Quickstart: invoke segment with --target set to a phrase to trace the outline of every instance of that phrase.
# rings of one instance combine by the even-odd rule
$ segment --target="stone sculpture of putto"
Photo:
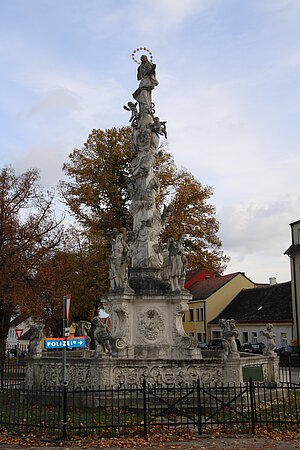
[[[262,329],[260,332],[260,336],[262,336],[266,337],[267,342],[266,346],[263,351],[263,354],[266,356],[274,356],[275,354],[275,338],[276,336],[273,331],[273,324],[269,323],[270,324],[266,324],[266,330],[263,331]]]
[[[41,344],[43,333],[44,325],[43,321],[33,321],[31,318],[28,322],[28,323],[30,327],[30,332],[28,352],[28,356],[34,357],[36,358],[41,357],[42,352],[41,348]]]
[[[111,354],[110,338],[111,334],[110,330],[107,324],[101,321],[100,317],[94,317],[93,320],[94,332],[95,348],[95,352],[94,354],[95,358],[99,358],[104,355],[106,355],[110,356]]]
[[[226,356],[231,355],[238,357],[239,357],[239,353],[237,347],[236,339],[239,335],[238,331],[236,327],[236,321],[233,319],[220,319],[219,322],[219,326],[221,327],[222,331],[222,336],[224,340],[223,344],[225,357]]]

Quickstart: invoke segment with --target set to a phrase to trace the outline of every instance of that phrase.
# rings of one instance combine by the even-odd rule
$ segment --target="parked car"
[[[208,350],[221,350],[223,349],[223,345],[224,339],[212,339],[211,341],[210,339],[208,346]]]
[[[11,348],[13,349],[8,350],[7,354],[8,358],[11,358],[16,357],[17,353],[17,349],[15,348]]]
[[[280,365],[283,366],[291,365],[292,366],[300,366],[300,347],[290,346],[285,346],[281,351],[279,356],[280,358]]]
[[[197,344],[197,348],[200,348],[202,350],[208,350],[208,345],[207,343],[199,342]]]
[[[224,346],[225,339],[220,339],[211,339],[208,345],[208,350],[223,350]],[[239,339],[236,339],[236,342],[238,351],[241,351],[241,345]]]
[[[283,346],[275,346],[275,349],[274,350],[277,355],[280,356],[281,353],[284,348]]]
[[[265,344],[261,342],[256,342],[258,343],[246,343],[242,345],[241,350],[242,352],[258,354],[263,354],[263,349],[265,348]]]

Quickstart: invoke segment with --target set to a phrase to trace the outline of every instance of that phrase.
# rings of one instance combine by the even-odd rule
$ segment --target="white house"
[[[241,344],[248,342],[254,343],[260,341],[265,343],[265,338],[259,335],[261,330],[264,330],[267,323],[272,323],[274,332],[276,335],[275,341],[276,345],[281,346],[289,345],[292,338],[292,326],[293,322],[292,315],[292,303],[291,282],[279,283],[274,283],[274,279],[270,279],[271,283],[262,287],[257,287],[253,289],[243,289],[216,318],[209,322],[208,326],[210,330],[210,334],[212,338],[221,338],[221,330],[218,324],[220,318],[229,319],[235,319],[237,322],[237,327]]]
[[[30,328],[27,322],[28,316],[20,315],[11,321],[6,342],[6,352],[10,351],[9,350],[17,348],[17,344],[20,351],[26,352],[28,348],[28,342],[20,340],[18,345],[18,336],[20,337],[26,333]]]

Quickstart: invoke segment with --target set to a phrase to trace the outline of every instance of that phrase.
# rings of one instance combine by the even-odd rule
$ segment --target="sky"
[[[225,273],[242,271],[254,282],[268,282],[269,277],[276,277],[278,282],[290,280],[289,258],[283,254],[291,242],[289,223],[299,219],[300,125],[300,0],[25,0],[0,0],[0,167],[11,164],[19,174],[32,166],[41,169],[41,183],[47,188],[55,187],[64,176],[62,166],[74,148],[81,148],[92,130],[126,126],[130,115],[123,109],[137,87],[136,74],[137,66],[131,58],[132,50],[141,47],[150,48],[157,67],[158,86],[153,95],[157,116],[167,121],[168,149],[174,156],[176,164],[189,170],[202,184],[213,186],[214,192],[210,202],[215,206],[224,251],[231,259]],[[57,210],[65,207],[60,203]]]

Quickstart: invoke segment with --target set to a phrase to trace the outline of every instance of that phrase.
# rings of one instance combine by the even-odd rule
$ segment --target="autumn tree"
[[[36,282],[36,274],[38,266],[52,254],[60,243],[63,233],[61,221],[57,221],[52,211],[53,201],[53,193],[44,193],[39,183],[39,172],[33,168],[18,176],[12,168],[7,167],[2,169],[0,173],[0,271],[1,275],[0,282],[0,332],[1,360],[3,356],[4,344],[8,330],[11,317],[16,311],[17,305],[24,313],[28,312],[32,315],[40,315],[39,292]]]
[[[42,307],[42,317],[49,331],[51,330],[54,336],[60,336],[62,329],[62,297],[70,292],[72,296],[70,315],[70,320],[76,322],[80,320],[90,320],[94,315],[95,311],[101,302],[101,298],[108,289],[107,270],[106,262],[103,258],[103,247],[106,243],[92,236],[86,230],[79,230],[71,226],[64,238],[63,243],[57,251],[49,258],[40,264],[36,276],[36,282],[41,287],[39,300]]]
[[[130,196],[129,181],[132,161],[135,156],[132,150],[132,131],[129,127],[104,130],[93,130],[84,146],[80,149],[76,149],[69,155],[69,161],[64,165],[63,169],[70,180],[61,183],[62,194],[71,212],[82,225],[96,235],[104,237],[115,228],[119,229],[123,228],[132,229],[132,219],[129,212]],[[228,258],[224,254],[221,249],[221,242],[217,235],[219,224],[215,217],[215,208],[208,202],[213,192],[211,186],[204,186],[198,181],[186,170],[177,168],[171,155],[162,147],[156,157],[155,171],[160,183],[160,192],[157,198],[157,204],[161,208],[164,203],[169,204],[173,209],[173,214],[165,228],[162,235],[163,241],[172,236],[177,239],[180,234],[186,235],[185,244],[188,252],[190,268],[200,267],[220,273],[224,270]]]

